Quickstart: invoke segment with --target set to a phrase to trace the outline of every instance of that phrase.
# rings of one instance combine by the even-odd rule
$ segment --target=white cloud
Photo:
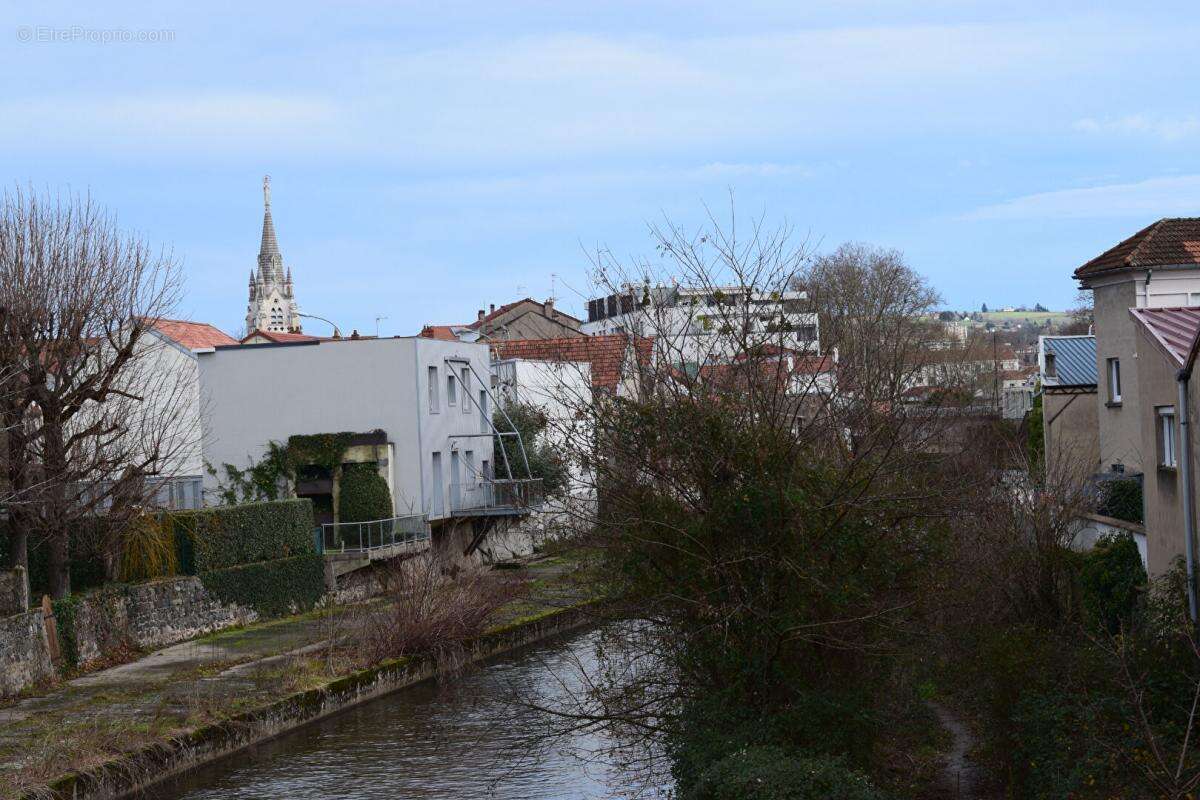
[[[782,142],[791,149],[813,142],[877,141],[882,131],[892,138],[1036,127],[1059,129],[1080,113],[1059,119],[1062,82],[1085,78],[1100,86],[1121,61],[1158,45],[1158,32],[1103,24],[1103,20],[1086,17],[1007,23],[786,28],[704,36],[564,34],[454,39],[449,46],[406,49],[367,38],[317,50],[299,48],[270,54],[268,69],[257,64],[261,93],[245,93],[244,75],[216,69],[198,93],[130,94],[128,84],[89,88],[88,94],[8,91],[0,113],[23,124],[0,129],[0,145],[21,154],[71,146],[128,153],[256,155],[271,140],[284,152],[414,165],[523,164],[557,158],[632,153],[699,161]]]
[[[1077,130],[1088,134],[1099,135],[1111,134],[1130,136],[1142,136],[1159,139],[1166,142],[1173,142],[1197,136],[1200,132],[1200,116],[1192,115],[1177,117],[1170,117],[1158,115],[1135,114],[1114,118],[1102,119],[1086,118],[1076,121],[1073,126]]]
[[[983,220],[1053,219],[1188,215],[1200,215],[1200,175],[1153,178],[1138,182],[1036,193],[980,208],[965,215],[964,219]]]
[[[31,131],[37,145],[75,143],[85,147],[100,147],[140,151],[170,149],[180,145],[205,149],[232,144],[256,147],[273,142],[285,150],[297,142],[310,142],[316,137],[334,132],[342,112],[335,103],[320,97],[235,92],[179,93],[171,95],[123,94],[106,97],[61,96],[50,99],[11,100],[0,104],[0,119],[21,120],[21,126],[8,128],[28,145]]]

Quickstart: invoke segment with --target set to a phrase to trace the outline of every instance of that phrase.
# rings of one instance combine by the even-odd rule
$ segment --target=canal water
[[[575,732],[553,740],[532,735],[548,726],[545,714],[513,702],[516,696],[541,696],[552,701],[578,685],[580,669],[595,665],[594,646],[598,631],[566,635],[489,662],[444,685],[429,682],[400,691],[303,728],[231,758],[153,788],[145,796],[147,800],[239,800],[251,798],[389,800],[449,798],[496,798],[528,800],[570,798],[668,798],[667,788],[631,784],[605,753],[608,742],[599,734]]]

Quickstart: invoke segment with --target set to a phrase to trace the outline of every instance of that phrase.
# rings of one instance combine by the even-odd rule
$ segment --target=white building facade
[[[496,501],[491,477],[505,472],[494,463],[489,351],[486,345],[415,337],[227,346],[199,355],[202,400],[206,408],[204,446],[205,460],[220,472],[225,463],[241,470],[261,460],[271,441],[285,443],[291,435],[381,431],[386,436],[388,463],[379,465],[391,489],[395,516],[425,515],[432,523],[485,510]],[[218,489],[219,477],[207,476],[206,489]]]
[[[705,288],[630,286],[622,292],[591,300],[587,304],[587,321],[579,328],[584,334],[593,335],[622,333],[655,337],[656,355],[669,361],[701,364],[718,362],[739,352],[746,343],[772,344],[798,352],[819,353],[819,328],[817,314],[806,310],[807,294],[801,291],[757,292],[734,286]]]

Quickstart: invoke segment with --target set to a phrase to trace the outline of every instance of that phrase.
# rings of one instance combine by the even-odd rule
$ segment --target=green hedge
[[[756,746],[741,749],[715,762],[703,773],[694,789],[684,796],[690,800],[884,800],[884,795],[872,785],[865,775],[848,767],[839,759],[826,756],[805,756],[778,747]]]
[[[242,565],[203,573],[198,576],[206,589],[224,603],[234,603],[255,609],[262,617],[275,617],[309,610],[325,593],[323,557],[315,554],[306,554],[289,558]]]
[[[216,507],[192,511],[170,513],[165,517],[172,526],[179,555],[179,569],[182,574],[201,574],[240,565],[315,553],[313,534],[314,522],[311,500],[305,499],[292,499]]]
[[[391,518],[393,514],[392,498],[385,479],[379,475],[375,464],[371,463],[348,464],[343,467],[339,482],[338,521],[343,523],[350,522],[365,522]]]

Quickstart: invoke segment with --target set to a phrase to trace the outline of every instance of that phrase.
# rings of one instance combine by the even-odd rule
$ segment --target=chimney
[[[483,309],[478,309],[477,314],[477,320],[482,322],[485,317],[485,313]]]
[[[494,313],[495,311],[495,305],[493,304],[489,304],[489,313]]]
[[[554,298],[547,298],[544,304],[544,315],[548,318],[553,319],[555,315],[554,310]]]

